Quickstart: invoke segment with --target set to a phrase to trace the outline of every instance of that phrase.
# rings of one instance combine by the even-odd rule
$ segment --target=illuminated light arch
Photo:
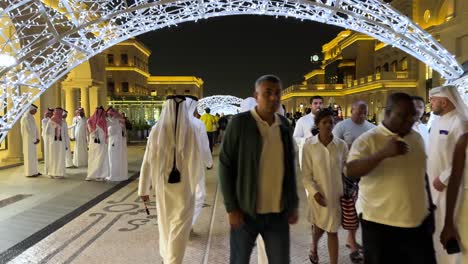
[[[10,66],[0,66],[0,114],[10,102],[5,114],[0,119],[0,142],[32,102],[36,100],[45,90],[75,67],[95,55],[120,42],[132,37],[151,31],[185,22],[221,16],[236,15],[260,15],[289,17],[325,23],[361,32],[400,49],[417,58],[439,73],[449,82],[453,82],[463,74],[463,70],[454,57],[425,31],[408,18],[390,6],[378,0],[159,0],[135,0],[131,2],[124,0],[2,0],[0,4],[0,19],[7,22],[2,23],[2,28],[14,27],[13,35],[8,37],[4,31],[0,31],[0,54],[10,54],[17,62]],[[58,3],[54,7],[43,3]],[[466,88],[459,88],[463,95]]]
[[[240,103],[244,100],[235,96],[225,95],[217,95],[213,96],[207,97],[200,99],[197,110],[201,115],[205,112],[205,108],[209,107],[213,115],[217,113],[219,114],[223,113],[226,115],[230,115],[237,114],[240,109]]]

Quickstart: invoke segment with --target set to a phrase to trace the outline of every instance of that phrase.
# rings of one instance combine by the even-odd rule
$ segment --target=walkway
[[[72,220],[68,221],[63,227],[28,249],[8,263],[75,263],[79,264],[106,263],[136,263],[140,264],[151,263],[161,263],[157,248],[158,241],[157,222],[155,214],[154,201],[150,209],[151,215],[147,217],[142,203],[137,196],[138,181],[133,181],[121,189]],[[216,168],[207,172],[207,194],[205,206],[196,225],[187,249],[184,263],[191,264],[197,263],[204,264],[228,264],[229,249],[228,225],[221,194],[218,190],[218,182],[215,174]],[[292,264],[310,263],[307,256],[310,240],[310,229],[306,219],[305,196],[303,189],[299,187],[301,199],[301,216],[299,224],[292,227],[291,234],[292,242],[291,246]],[[326,237],[321,242],[320,251],[321,263],[327,263]],[[342,243],[340,247],[340,263],[346,264],[350,263],[347,251]],[[81,188],[87,189],[94,185],[100,186],[100,183],[91,183],[81,182],[71,189]],[[64,195],[56,195],[57,199],[50,200],[50,204],[63,203]],[[344,234],[343,230],[340,234],[340,241],[344,241]],[[251,263],[257,263],[255,251]],[[3,207],[0,212],[3,216]]]

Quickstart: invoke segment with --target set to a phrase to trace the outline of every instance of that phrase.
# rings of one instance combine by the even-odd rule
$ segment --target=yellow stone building
[[[111,105],[125,112],[129,120],[138,126],[144,124],[148,125],[154,123],[159,117],[165,97],[176,93],[196,96],[199,98],[203,98],[203,80],[193,76],[151,76],[148,67],[151,51],[136,39],[129,39],[114,46],[84,62],[70,72],[41,95],[40,99],[34,102],[39,108],[35,117],[37,126],[40,131],[44,111],[49,107],[62,107],[69,112],[67,123],[71,125],[75,110],[79,107],[84,107],[87,118],[94,113],[95,108],[101,105],[106,107]],[[20,131],[20,122],[17,122],[9,133],[6,139],[0,146],[0,164],[6,164],[22,162],[22,147],[18,140],[21,136]],[[42,150],[38,155],[42,157]],[[41,141],[41,151],[43,146]]]
[[[293,113],[297,111],[305,112],[311,96],[318,95],[325,97],[325,105],[340,106],[346,118],[350,115],[350,106],[353,101],[360,99],[367,101],[369,105],[368,118],[378,117],[384,106],[388,95],[399,91],[421,96],[427,100],[428,89],[440,85],[444,82],[437,73],[418,60],[400,50],[360,33],[347,30],[341,32],[332,40],[322,46],[322,63],[320,68],[305,74],[303,84],[293,85],[283,90],[282,95],[282,102],[286,107],[286,111]],[[394,0],[391,4],[414,21],[424,29],[429,32],[461,62],[468,61],[468,5],[462,0]]]

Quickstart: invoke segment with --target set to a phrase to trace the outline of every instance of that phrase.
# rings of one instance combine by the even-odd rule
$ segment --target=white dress
[[[21,131],[23,147],[24,163],[25,172],[25,176],[30,176],[37,175],[38,173],[37,151],[35,142],[39,138],[37,128],[35,124],[34,117],[28,112],[26,112],[21,119],[20,124],[21,122]]]
[[[61,126],[51,120],[47,124],[45,133],[46,133],[48,145],[48,152],[47,163],[48,175],[54,177],[65,177],[65,166],[66,144],[66,132],[62,124]],[[56,129],[60,130],[59,135],[55,136],[55,131]]]
[[[346,161],[348,150],[346,142],[336,137],[326,146],[321,143],[316,135],[305,142],[303,149],[302,174],[304,186],[309,193],[308,201],[309,207],[309,219],[311,223],[323,230],[334,233],[337,232],[341,224],[341,210],[340,199],[343,193],[342,174],[343,168]],[[314,196],[319,191],[325,199],[326,207],[323,207],[315,201]]]
[[[127,180],[127,173],[122,170],[123,157],[122,156],[123,141],[122,130],[119,120],[112,118],[107,119],[108,129],[108,142],[109,162],[110,174],[107,180],[112,181],[120,181]]]
[[[96,180],[100,181],[105,179],[109,177],[109,168],[108,145],[106,142],[104,132],[101,127],[97,126],[95,131],[93,131],[90,135],[88,162],[88,171],[86,180]]]

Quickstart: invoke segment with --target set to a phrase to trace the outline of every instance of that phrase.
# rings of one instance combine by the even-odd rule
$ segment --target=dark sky
[[[289,18],[277,18],[265,16],[228,16],[180,24],[176,27],[165,28],[139,36],[140,40],[152,50],[149,66],[152,75],[194,75],[202,78],[205,82],[205,89],[204,96],[219,94],[228,94],[244,98],[251,95],[255,79],[263,74],[270,73],[278,75],[283,81],[285,87],[302,82],[305,74],[314,68],[310,60],[310,56],[321,52],[321,46],[335,37],[341,29],[333,26],[312,22],[301,21]]]

